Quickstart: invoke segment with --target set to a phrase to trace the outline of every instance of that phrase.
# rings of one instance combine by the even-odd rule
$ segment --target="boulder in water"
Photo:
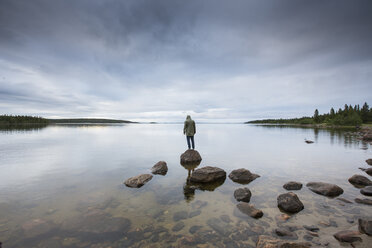
[[[331,197],[335,197],[340,195],[343,193],[343,189],[338,186],[334,184],[325,183],[321,182],[309,182],[306,186],[312,191],[318,194]]]
[[[304,209],[304,206],[302,202],[301,202],[296,194],[292,192],[290,192],[288,193],[282,194],[278,196],[277,200],[278,204],[278,207],[286,212],[292,213],[296,213]]]
[[[354,175],[347,180],[352,184],[357,187],[363,187],[372,185],[372,181],[367,178],[367,177],[360,175]]]
[[[139,188],[141,187],[150,180],[151,180],[153,176],[150,174],[142,174],[137,176],[129,178],[124,182],[125,185],[132,188]]]
[[[154,165],[151,170],[153,174],[166,175],[168,170],[167,163],[164,161],[160,161]]]
[[[361,234],[357,231],[345,230],[344,231],[340,231],[336,233],[333,235],[338,241],[350,243],[357,241],[361,241],[363,240],[359,237],[360,235]]]
[[[259,175],[252,173],[249,170],[242,168],[234,170],[229,174],[229,177],[232,181],[243,184],[247,184],[259,177],[260,177]]]
[[[237,204],[237,208],[243,213],[251,217],[256,218],[261,218],[263,216],[263,212],[261,210],[257,209],[251,204],[244,202],[240,202],[242,203]]]
[[[210,183],[215,181],[224,180],[226,177],[226,173],[224,170],[217,167],[206,166],[198,169],[194,171],[190,177],[190,181],[192,182],[199,183]]]
[[[311,244],[307,242],[293,242],[275,238],[270,236],[264,235],[260,235],[256,244],[256,248],[274,248],[279,247],[283,248],[287,247],[298,248],[307,248],[311,247]]]
[[[372,165],[372,157],[371,159],[367,159],[366,162],[368,165]]]
[[[367,196],[372,196],[372,186],[368,186],[360,190],[360,193]]]
[[[358,219],[358,227],[360,232],[363,233],[368,234],[366,235],[372,236],[372,220],[370,220]]]
[[[191,163],[200,162],[202,159],[198,151],[189,149],[190,150],[186,150],[180,157],[180,163],[182,164],[186,164]]]
[[[370,199],[365,199],[367,198],[362,199],[358,198],[354,198],[356,199],[354,200],[356,203],[368,205],[372,205],[372,200]]]
[[[293,181],[290,181],[283,185],[283,188],[287,190],[300,190],[302,187],[302,183]]]
[[[251,195],[252,195],[250,190],[247,188],[239,188],[234,191],[234,197],[237,201],[248,202],[250,201]]]

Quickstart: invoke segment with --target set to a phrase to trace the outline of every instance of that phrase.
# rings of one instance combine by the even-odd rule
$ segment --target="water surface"
[[[335,232],[348,229],[356,230],[358,217],[372,217],[372,207],[355,203],[348,204],[335,199],[314,194],[304,186],[297,194],[305,206],[304,210],[291,216],[288,221],[281,221],[279,217],[282,213],[277,207],[276,199],[279,194],[287,192],[282,187],[284,183],[295,180],[305,184],[310,181],[322,181],[336,184],[344,189],[343,198],[353,201],[356,197],[365,198],[346,180],[354,174],[369,176],[357,168],[369,166],[364,161],[372,156],[370,144],[361,142],[348,130],[332,130],[305,128],[258,126],[238,124],[198,124],[195,138],[196,147],[203,159],[198,168],[205,166],[217,166],[229,173],[234,169],[245,168],[262,176],[249,184],[242,186],[227,178],[223,184],[213,190],[196,190],[194,194],[186,194],[184,190],[189,171],[179,164],[179,155],[186,150],[186,140],[182,133],[183,126],[179,124],[129,124],[124,125],[57,125],[39,129],[7,130],[0,131],[0,240],[4,247],[254,247],[259,234],[275,236],[274,229],[280,226],[293,226],[299,241],[310,240],[314,245],[336,247],[341,246],[332,236]],[[252,192],[251,203],[265,213],[259,220],[242,216],[237,210],[233,192],[240,187],[248,187]],[[140,189],[127,188],[123,183],[125,179],[143,173],[149,173],[152,166],[160,160],[166,161],[169,169],[166,176],[157,175]],[[320,228],[319,237],[310,238],[303,225],[316,225]],[[372,240],[369,236],[362,235],[363,242],[355,243],[357,247],[366,247]],[[315,144],[305,144],[304,139],[314,140]]]

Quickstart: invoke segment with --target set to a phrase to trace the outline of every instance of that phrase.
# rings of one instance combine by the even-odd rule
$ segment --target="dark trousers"
[[[190,149],[191,148],[190,145],[190,139],[192,144],[192,148],[193,150],[195,148],[194,141],[194,136],[186,136],[187,138],[188,149]]]

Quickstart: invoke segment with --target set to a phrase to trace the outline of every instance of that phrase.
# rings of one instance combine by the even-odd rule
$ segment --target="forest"
[[[317,108],[316,110],[315,108],[314,115],[310,117],[306,117],[287,119],[272,119],[256,120],[247,122],[245,123],[258,124],[299,124],[303,125],[320,124],[340,126],[358,126],[364,124],[372,124],[372,108],[370,108],[366,101],[361,108],[359,104],[354,106],[345,104],[343,108],[336,110],[332,107],[328,113],[320,114]]]

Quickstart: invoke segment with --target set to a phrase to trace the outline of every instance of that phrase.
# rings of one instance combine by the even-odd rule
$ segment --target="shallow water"
[[[4,247],[254,247],[259,234],[275,236],[274,229],[280,226],[291,226],[298,237],[297,241],[306,241],[311,238],[302,225],[315,225],[320,228],[319,237],[312,237],[313,246],[349,247],[335,240],[332,235],[339,230],[357,230],[357,218],[372,216],[372,206],[358,204],[354,202],[355,197],[366,198],[346,180],[354,174],[366,175],[358,167],[368,167],[364,160],[372,157],[371,145],[360,141],[347,130],[331,130],[291,127],[258,126],[238,124],[199,124],[195,138],[196,147],[203,159],[198,168],[205,166],[217,166],[229,173],[234,169],[245,168],[262,176],[245,186],[252,191],[251,203],[264,212],[264,216],[257,220],[240,214],[236,207],[237,203],[233,196],[234,190],[243,186],[228,179],[213,191],[196,190],[195,195],[185,194],[183,189],[187,180],[188,170],[179,164],[179,155],[186,150],[186,140],[182,133],[182,124],[131,124],[126,125],[87,125],[49,126],[41,129],[11,130],[0,131],[0,241]],[[305,206],[304,210],[291,216],[286,222],[277,219],[282,213],[277,207],[277,195],[287,192],[282,187],[284,183],[295,180],[303,183],[304,187],[296,193]],[[138,189],[128,188],[122,183],[125,179],[143,173],[149,173],[152,166],[160,160],[166,161],[169,169],[166,176],[155,175],[146,185]],[[305,185],[308,181],[322,181],[336,184],[344,189],[344,194],[340,196],[353,202],[348,204],[333,198],[328,198],[311,192]],[[363,241],[354,243],[356,247],[367,247],[372,238],[362,234]],[[315,144],[305,144],[304,138],[314,140]]]

